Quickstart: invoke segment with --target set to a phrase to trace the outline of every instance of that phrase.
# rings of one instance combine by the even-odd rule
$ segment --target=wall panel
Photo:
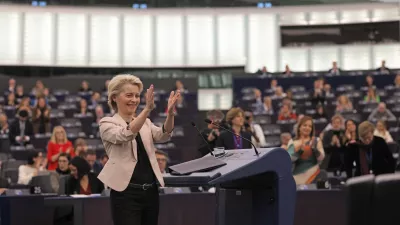
[[[218,27],[217,35],[218,41],[217,50],[218,66],[236,66],[245,65],[246,61],[245,54],[245,23],[243,14],[238,14],[232,15],[226,14],[228,15],[219,15],[217,19],[217,29]]]
[[[355,45],[353,46],[342,46],[342,57],[341,55],[342,64],[341,68],[344,70],[366,70],[371,68],[371,50],[369,45]]]
[[[386,61],[386,66],[389,68],[400,68],[400,44],[390,44],[386,45],[377,45],[373,46],[373,59],[374,63],[372,66],[373,68],[377,68],[381,65],[381,61],[384,60]]]
[[[281,58],[280,63],[280,68],[278,68],[278,71],[284,71],[285,65],[289,65],[289,66],[294,73],[304,71],[308,71],[308,48],[281,48],[280,53]]]
[[[20,59],[21,47],[21,13],[13,12],[0,12],[0,65],[18,64]]]
[[[184,62],[183,47],[184,43],[183,38],[183,15],[161,15],[156,17],[156,60],[157,66],[164,67],[169,67],[182,66]]]
[[[187,15],[187,35],[186,33],[187,40],[187,61],[188,65],[195,66],[207,66],[215,64],[214,50],[215,46],[214,29],[214,19],[213,15]]]
[[[332,47],[314,47],[310,49],[311,59],[311,70],[316,71],[327,71],[332,68],[332,62],[334,61],[339,62],[340,57],[339,54],[339,47],[334,46]]]

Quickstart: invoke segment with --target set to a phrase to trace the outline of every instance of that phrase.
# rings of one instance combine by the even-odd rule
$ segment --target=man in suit
[[[17,120],[16,120],[11,124],[10,129],[9,137],[12,145],[20,145],[24,146],[28,144],[30,144],[30,140],[31,140],[34,134],[33,131],[33,126],[31,122],[29,120],[29,115],[27,111],[26,110],[22,110],[18,112]]]

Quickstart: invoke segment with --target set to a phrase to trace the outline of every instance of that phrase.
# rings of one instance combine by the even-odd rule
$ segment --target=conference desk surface
[[[215,194],[209,193],[192,193],[188,194],[162,194],[160,197],[160,204],[159,225],[214,225],[216,213],[216,198]],[[302,190],[297,192],[297,198],[294,225],[345,225],[345,195],[343,191],[339,190]],[[53,224],[52,220],[56,208],[70,209],[73,214],[73,225],[112,225],[111,215],[108,197],[86,197],[82,198],[62,197],[49,197],[43,196],[45,209],[43,213],[37,214],[42,218],[47,218],[46,221],[42,221],[40,225],[48,225]],[[2,197],[9,198],[9,202],[13,202],[16,198],[19,203],[13,205],[18,208],[17,212],[21,212],[19,207],[23,207],[22,211],[29,210],[26,206],[34,207],[31,201],[37,202],[40,197],[35,197],[27,196],[23,202],[24,196],[19,198],[11,197]],[[8,224],[17,225],[27,225],[20,220]]]

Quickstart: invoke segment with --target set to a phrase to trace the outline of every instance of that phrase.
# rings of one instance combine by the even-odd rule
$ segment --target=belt
[[[148,184],[144,183],[146,184],[141,184],[129,183],[128,186],[139,189],[148,190],[150,188],[154,187],[155,185],[155,183]]]

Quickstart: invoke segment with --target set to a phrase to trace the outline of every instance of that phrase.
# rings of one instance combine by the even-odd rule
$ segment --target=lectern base
[[[217,188],[216,195],[217,193],[217,212],[216,217],[217,225],[277,225],[277,214],[276,197],[273,189],[259,190],[252,190],[246,189],[242,190],[238,189],[231,189]]]

